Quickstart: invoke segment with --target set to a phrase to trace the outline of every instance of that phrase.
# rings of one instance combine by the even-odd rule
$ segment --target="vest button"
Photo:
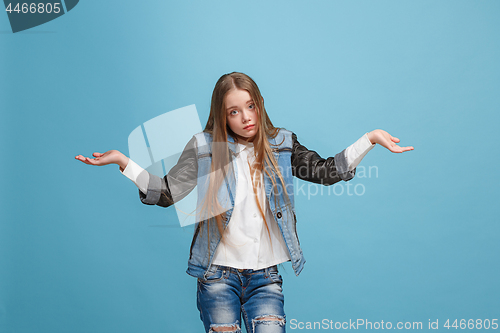
[[[277,216],[278,220],[279,219],[282,217],[282,213],[280,212],[278,212],[276,216]]]

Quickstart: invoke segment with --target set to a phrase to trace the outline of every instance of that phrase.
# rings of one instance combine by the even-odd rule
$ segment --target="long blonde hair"
[[[279,128],[274,127],[266,112],[262,96],[256,83],[246,74],[235,72],[221,76],[214,87],[211,103],[210,114],[204,132],[212,134],[212,161],[208,189],[201,209],[205,211],[206,216],[214,216],[214,218],[204,220],[199,223],[208,223],[207,229],[210,233],[210,223],[216,223],[221,240],[224,240],[223,211],[217,198],[218,191],[223,184],[223,180],[232,170],[231,158],[228,146],[228,133],[237,141],[238,137],[227,124],[225,98],[228,92],[234,89],[244,90],[249,93],[255,105],[257,114],[258,130],[253,140],[255,156],[255,162],[250,167],[252,178],[253,191],[261,215],[264,221],[267,232],[270,238],[269,227],[266,220],[262,204],[258,201],[257,187],[261,186],[260,180],[263,170],[269,177],[273,185],[273,191],[277,192],[283,189],[286,204],[290,204],[284,180],[280,171],[268,138],[275,138],[279,131]],[[278,178],[282,186],[280,187],[277,182]],[[275,207],[281,206],[275,201]],[[275,195],[275,200],[279,196]]]

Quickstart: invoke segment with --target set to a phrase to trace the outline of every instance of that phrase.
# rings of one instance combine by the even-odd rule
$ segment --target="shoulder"
[[[211,142],[212,140],[212,134],[207,132],[201,132],[194,135],[192,140],[194,139],[197,146],[205,145]]]
[[[290,136],[294,133],[293,132],[284,128],[278,128],[278,135],[289,136]]]
[[[208,154],[212,153],[211,152],[212,134],[207,132],[201,132],[194,135],[190,142],[194,147],[195,148],[198,155]]]
[[[278,130],[278,134],[276,135],[281,135],[281,137],[291,138],[293,142],[294,141],[297,140],[296,135],[294,132],[284,128],[277,128]]]
[[[273,139],[276,145],[287,147],[292,147],[294,138],[293,140],[294,133],[284,128],[277,128],[278,130],[275,137]]]

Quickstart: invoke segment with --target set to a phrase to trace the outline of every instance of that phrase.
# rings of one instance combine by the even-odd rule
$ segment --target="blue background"
[[[381,128],[401,139],[401,146],[412,145],[416,150],[396,155],[377,145],[361,163],[367,174],[343,184],[344,194],[307,195],[308,183],[299,183],[306,191],[297,196],[298,231],[307,264],[298,278],[288,263],[283,266],[285,306],[288,322],[339,321],[365,319],[374,322],[423,322],[425,332],[429,321],[439,320],[440,332],[446,319],[500,319],[500,245],[497,135],[500,95],[500,1],[472,1],[336,1],[168,1],[128,2],[116,1],[81,1],[71,12],[41,26],[12,35],[6,13],[0,14],[1,210],[0,239],[0,332],[202,332],[202,326],[196,306],[196,280],[185,273],[193,228],[178,228],[173,209],[141,205],[135,185],[118,172],[118,166],[92,167],[75,160],[74,155],[117,149],[127,154],[127,137],[134,128],[159,114],[195,103],[204,126],[208,115],[211,92],[220,75],[233,71],[245,72],[258,82],[273,124],[295,131],[301,143],[325,156],[333,156],[370,130]],[[364,195],[347,195],[347,184],[358,187]],[[368,166],[375,167],[379,174],[368,175]],[[321,188],[310,186],[309,194]]]

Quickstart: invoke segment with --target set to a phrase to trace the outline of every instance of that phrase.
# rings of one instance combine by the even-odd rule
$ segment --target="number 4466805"
[[[33,13],[31,14],[38,13],[59,13],[61,10],[60,3],[29,3],[31,4],[25,3],[17,3],[13,9],[10,2],[6,8],[6,11],[10,13],[14,12],[21,13]]]
[[[461,320],[455,319],[450,326],[450,320],[449,318],[443,326],[449,329],[451,328],[460,329],[498,329],[498,324],[497,319],[491,319],[493,320],[487,319],[483,320],[479,319],[476,320],[472,319],[467,320],[462,318]]]

